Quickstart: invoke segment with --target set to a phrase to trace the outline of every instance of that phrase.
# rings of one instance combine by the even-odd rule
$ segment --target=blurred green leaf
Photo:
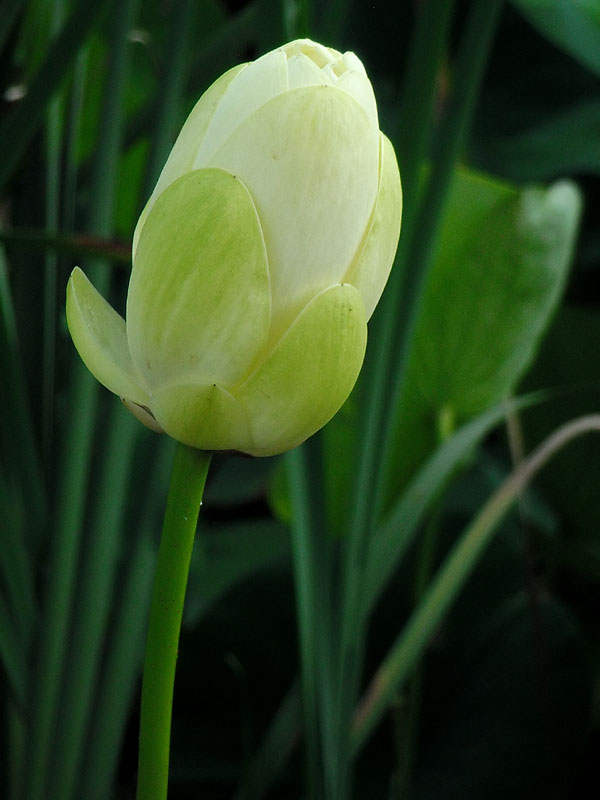
[[[240,789],[233,800],[249,800],[263,796],[279,776],[290,754],[300,737],[302,710],[300,681],[296,679],[283,699],[266,732],[242,782]]]
[[[324,468],[324,486],[328,529],[333,536],[341,537],[345,534],[348,521],[348,513],[351,508],[350,494],[353,483],[355,458],[357,445],[357,432],[360,418],[359,395],[360,388],[353,392],[335,417],[325,428],[323,434]]]
[[[81,100],[81,112],[78,126],[75,153],[77,162],[80,163],[87,159],[93,154],[98,135],[103,96],[104,76],[107,58],[107,43],[105,37],[98,32],[92,30],[86,45],[86,60],[85,69],[86,79],[83,84],[83,88]]]
[[[0,520],[2,520],[2,531],[0,535],[0,663],[10,691],[21,707],[25,703],[27,670],[25,656],[29,642],[33,617],[33,588],[30,574],[20,572],[20,566],[30,567],[24,554],[18,551],[23,549],[22,530],[22,520],[14,495],[10,491],[3,475],[0,471]],[[15,545],[20,549],[16,552],[12,551]],[[20,581],[23,577],[27,580],[22,585]]]
[[[18,493],[27,515],[28,533],[32,541],[37,541],[41,532],[39,528],[46,510],[46,501],[40,461],[33,424],[17,327],[17,323],[4,249],[0,246],[0,366],[2,373],[0,384],[0,406],[3,411],[0,423],[0,441],[2,445],[2,458],[0,462],[17,479],[12,494]]]
[[[426,290],[410,371],[426,401],[437,411],[449,406],[458,418],[468,418],[506,395],[529,362],[563,288],[581,209],[579,195],[573,184],[559,183],[549,189],[526,189],[519,193],[479,176],[463,175],[457,182],[449,204],[439,246],[439,252]]]
[[[571,614],[560,602],[550,597],[529,598],[520,593],[509,597],[498,607],[487,607],[488,618],[475,625],[468,615],[461,620],[465,626],[459,641],[451,634],[434,649],[422,734],[423,745],[418,762],[414,790],[414,800],[457,800],[468,797],[498,800],[537,797],[542,785],[544,799],[559,800],[570,796],[572,778],[586,734],[589,691],[581,639]],[[481,597],[474,584],[463,609],[481,603]],[[496,582],[503,583],[502,576],[496,574]]]
[[[259,499],[264,493],[274,471],[280,463],[280,458],[262,458],[258,459],[235,455],[216,455],[212,462],[210,478],[204,496],[204,501],[207,505],[223,507],[231,509],[237,505]]]
[[[0,124],[0,139],[3,149],[3,157],[0,163],[0,187],[3,187],[17,165],[18,161],[43,119],[47,104],[52,98],[82,47],[104,4],[103,0],[97,0],[91,3],[87,0],[80,0],[58,36],[53,41],[43,62],[37,71],[24,98]]]
[[[291,524],[293,515],[288,473],[284,462],[281,462],[275,471],[270,482],[269,487],[268,500],[271,511],[276,518],[287,525]]]
[[[16,65],[20,67],[23,79],[27,82],[34,76],[47,52],[49,34],[52,30],[54,13],[58,4],[64,5],[60,0],[56,3],[48,2],[48,0],[30,0],[25,5],[24,13],[21,22],[14,52]],[[20,3],[12,3],[15,7]]]
[[[580,215],[580,198],[575,186],[564,181],[547,189],[529,188],[521,190],[463,170],[457,174],[442,227],[438,251],[425,290],[406,376],[398,407],[389,472],[388,498],[394,495],[444,432],[439,429],[470,418],[510,393],[530,363],[563,290]]]
[[[563,420],[577,415],[596,412],[600,406],[600,315],[595,308],[564,307],[557,315],[548,333],[532,371],[526,382],[526,386],[573,386],[574,390],[562,396],[523,420],[525,439],[529,447],[540,441]],[[566,547],[571,547],[579,539],[597,541],[600,525],[600,507],[597,501],[600,470],[600,452],[596,441],[584,439],[575,443],[564,453],[560,453],[540,478],[540,484],[545,490],[562,522]]]
[[[36,229],[18,229],[0,229],[0,242],[19,245],[31,250],[43,252],[47,251],[70,254],[74,257],[85,256],[98,256],[118,263],[131,264],[131,245],[91,235],[79,234],[54,234]],[[40,261],[40,275],[43,265]]]
[[[533,127],[513,135],[498,136],[490,140],[485,155],[487,168],[504,174],[517,180],[536,181],[571,173],[600,173],[600,148],[598,144],[600,125],[600,98],[583,100],[565,109],[560,109]]]
[[[141,190],[149,149],[149,141],[141,138],[126,151],[120,161],[119,182],[120,190],[117,195],[116,201],[115,224],[115,231],[118,236],[130,240],[132,235],[140,209]],[[127,263],[131,265],[131,247],[127,246]]]
[[[5,587],[7,602],[21,645],[25,651],[30,646],[37,612],[33,570],[30,555],[27,551],[22,498],[5,480],[0,471],[0,520],[2,520],[2,532],[0,536],[0,587]]]
[[[474,447],[506,416],[548,398],[546,394],[538,393],[524,396],[516,400],[510,400],[485,411],[463,426],[437,448],[415,475],[394,504],[370,543],[370,557],[367,571],[364,614],[369,614],[414,539],[426,514],[433,502],[455,473],[472,454]]]
[[[279,523],[268,519],[255,522],[247,522],[202,533],[197,537],[192,557],[184,616],[185,625],[194,625],[210,606],[242,580],[289,555],[289,541],[287,529]]]
[[[6,679],[10,693],[20,706],[26,703],[26,680],[27,674],[25,652],[19,641],[18,636],[3,597],[0,594],[0,663],[2,667],[2,674]]]
[[[345,536],[349,512],[351,505],[349,498],[354,468],[354,457],[357,444],[357,427],[359,416],[358,391],[355,390],[334,417],[322,430],[325,509],[328,533],[335,538]],[[285,524],[291,524],[293,515],[288,476],[282,463],[275,470],[270,481],[268,499],[273,514]]]
[[[200,96],[219,75],[231,66],[241,62],[254,50],[259,28],[258,2],[251,2],[233,16],[225,19],[215,3],[210,3],[206,9],[212,9],[210,15],[198,14],[200,30],[189,67],[190,75],[188,90],[181,114],[180,124],[185,121],[186,116]],[[127,147],[150,132],[155,115],[154,98],[130,120],[125,139]],[[173,129],[173,142],[179,130]]]
[[[3,0],[0,9],[0,51],[1,53],[7,39],[8,39],[18,19],[25,0]]]
[[[600,75],[600,4],[595,0],[512,0],[513,5],[547,38],[589,69]]]
[[[356,713],[354,729],[354,749],[358,749],[364,743],[394,699],[394,693],[402,686],[438,630],[442,622],[496,533],[498,527],[512,506],[538,472],[555,454],[573,440],[585,434],[600,432],[600,414],[581,417],[564,424],[550,436],[518,467],[514,470],[491,496],[455,542],[424,594],[380,665],[370,683]]]
[[[594,106],[600,99],[598,77],[542,35],[515,9],[507,7],[500,36],[497,40],[478,110],[475,129],[469,143],[470,162],[484,171],[518,182],[533,180],[551,180],[565,175],[569,164],[594,166],[597,150],[597,134],[593,130]],[[567,131],[568,123],[572,123],[569,140]],[[527,162],[525,149],[530,154],[531,162]],[[585,151],[577,152],[581,145]]]

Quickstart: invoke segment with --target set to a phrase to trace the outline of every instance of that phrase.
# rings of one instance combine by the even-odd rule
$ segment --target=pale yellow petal
[[[142,231],[134,263],[127,303],[127,332],[132,358],[153,394],[163,387],[185,383],[230,384],[239,380],[264,345],[269,330],[270,314],[269,276],[263,239],[257,214],[248,191],[239,179],[222,170],[208,169],[189,172],[172,184],[157,200]]]
[[[386,285],[396,252],[401,224],[402,206],[402,192],[397,162],[392,143],[381,133],[381,146],[380,183],[374,211],[363,241],[355,260],[343,279],[357,287],[362,295],[368,320],[372,314]]]
[[[278,49],[270,52],[248,65],[231,83],[223,96],[207,130],[206,135],[197,153],[194,164],[195,168],[207,166],[214,152],[227,140],[242,121],[274,97],[286,91],[288,87],[286,57],[282,50]]]
[[[327,423],[346,400],[358,376],[365,353],[367,331],[363,305],[358,291],[352,285],[338,285],[327,288],[308,304],[263,364],[239,387],[232,391],[246,411],[254,442],[254,446],[245,450],[252,455],[270,455],[283,452],[299,444]]]
[[[179,442],[204,450],[234,450],[245,451],[252,446],[251,434],[245,411],[238,401],[224,388],[216,384],[208,385],[183,385],[170,387],[159,392],[152,398],[152,411],[162,429]]]
[[[301,52],[300,54],[289,57],[287,64],[289,88],[292,89],[312,85],[323,85],[330,83],[322,70],[314,61]]]
[[[357,100],[364,109],[371,122],[375,129],[379,129],[377,106],[372,86],[370,81],[364,71],[348,70],[341,75],[336,84],[337,88],[346,91]]]
[[[274,327],[282,331],[311,297],[328,286],[341,281],[355,255],[371,213],[377,192],[379,152],[378,132],[372,126],[363,108],[347,92],[325,85],[292,90],[270,101],[239,126],[225,145],[215,155],[210,164],[229,171],[241,178],[250,191],[260,218],[268,254],[272,290]]]

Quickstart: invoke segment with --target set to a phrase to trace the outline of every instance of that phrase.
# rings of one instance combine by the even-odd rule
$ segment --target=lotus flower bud
[[[392,144],[380,133],[373,89],[360,61],[352,52],[343,54],[308,40],[295,41],[225,73],[202,95],[184,125],[136,227],[125,321],[107,304],[77,267],[67,289],[67,321],[75,345],[90,371],[148,425],[194,447],[210,450],[235,450],[258,456],[280,453],[298,445],[324,425],[342,405],[356,381],[364,356],[368,321],[383,291],[397,246],[402,206],[400,179]]]

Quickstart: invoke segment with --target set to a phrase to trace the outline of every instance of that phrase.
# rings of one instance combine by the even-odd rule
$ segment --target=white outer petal
[[[243,121],[272,98],[288,90],[287,66],[285,54],[282,50],[273,50],[250,64],[234,78],[222,98],[211,120],[204,138],[194,160],[194,169],[206,166],[215,152],[231,135],[239,125]]]
[[[247,187],[256,205],[265,238],[271,277],[274,336],[278,333],[316,293],[340,280],[352,262],[371,214],[377,191],[379,152],[378,131],[372,127],[362,107],[348,94],[332,86],[312,86],[290,91],[272,100],[243,122],[211,161],[211,166],[222,168],[239,177]]]
[[[342,74],[337,82],[337,88],[341,89],[347,92],[357,100],[361,104],[375,129],[379,130],[377,107],[372,85],[364,72],[352,70]]]
[[[311,85],[324,85],[331,82],[327,78],[323,70],[318,67],[309,57],[301,53],[300,54],[291,56],[287,62],[289,88],[291,89]]]

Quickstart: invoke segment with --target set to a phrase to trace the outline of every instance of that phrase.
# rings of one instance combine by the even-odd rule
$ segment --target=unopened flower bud
[[[211,450],[236,450],[258,456],[280,453],[301,443],[326,423],[342,405],[356,381],[364,356],[368,321],[385,286],[397,246],[402,206],[400,179],[392,145],[380,131],[372,87],[360,60],[352,53],[343,54],[308,40],[295,41],[225,73],[201,97],[184,125],[135,230],[132,269],[125,321],[103,300],[78,268],[72,273],[67,292],[67,320],[73,340],[89,370],[146,424],[194,447]]]

